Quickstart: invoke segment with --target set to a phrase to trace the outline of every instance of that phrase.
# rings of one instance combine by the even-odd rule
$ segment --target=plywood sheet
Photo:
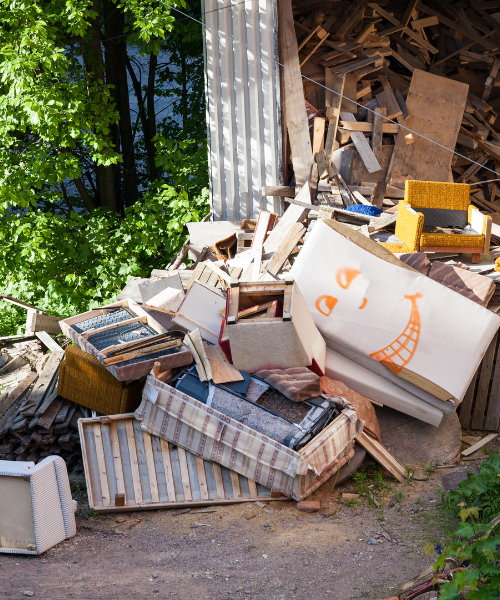
[[[404,177],[409,176],[416,180],[447,182],[456,142],[465,107],[468,91],[468,85],[416,69],[415,68],[406,102],[409,113],[407,124],[410,129],[428,138],[428,140],[416,135],[412,144],[406,144],[403,135],[399,135],[396,144],[392,172]],[[438,142],[443,148],[432,142]]]

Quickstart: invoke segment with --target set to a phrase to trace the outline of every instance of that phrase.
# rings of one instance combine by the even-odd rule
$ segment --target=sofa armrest
[[[424,223],[424,216],[423,214],[412,209],[409,203],[401,200],[398,206],[398,212],[395,233],[398,238],[404,243],[406,251],[411,252],[418,252],[420,248],[420,240]]]
[[[470,204],[468,212],[469,216],[469,223],[472,229],[479,234],[484,235],[484,244],[483,253],[488,255],[491,239],[492,221],[491,217],[480,212],[477,208]]]

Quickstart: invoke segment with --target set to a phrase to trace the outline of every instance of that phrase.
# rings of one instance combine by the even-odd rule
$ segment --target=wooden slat
[[[205,472],[203,459],[199,457],[196,457],[196,462],[199,481],[200,487],[201,496],[202,500],[208,500],[209,498],[208,489]]]
[[[398,481],[403,482],[405,479],[405,470],[398,462],[379,442],[368,436],[363,431],[355,440],[378,462],[394,476]]]
[[[11,392],[0,401],[0,416],[2,416],[16,401],[21,399],[26,392],[29,386],[37,380],[38,374],[35,372],[28,372],[26,376],[20,382]]]
[[[99,476],[101,488],[102,500],[104,506],[110,505],[110,495],[104,455],[103,444],[101,434],[100,423],[93,423],[93,433],[95,442],[97,463],[98,465]]]
[[[274,253],[266,268],[267,272],[275,276],[276,276],[304,234],[307,229],[300,223],[295,223],[291,228],[286,238],[283,240]]]
[[[242,496],[239,481],[238,473],[235,473],[237,472],[231,470],[230,472],[231,474],[231,478],[233,490],[233,494],[234,498],[241,498]]]
[[[469,429],[470,427],[472,412],[474,398],[478,372],[476,371],[470,383],[466,393],[460,405],[459,412],[459,416],[460,422],[462,429]]]
[[[126,428],[130,459],[134,491],[136,503],[140,504],[143,500],[141,487],[137,453],[133,425],[132,420],[126,420]]]
[[[498,333],[494,337],[487,350],[483,359],[482,363],[473,416],[472,417],[471,428],[474,429],[482,430],[485,422],[485,416],[492,371]]]
[[[35,334],[38,339],[53,353],[64,352],[63,348],[57,344],[57,342],[51,338],[49,334],[44,331],[37,331]]]
[[[175,490],[172,473],[170,454],[168,442],[162,439],[160,440],[161,444],[164,466],[167,486],[168,496],[170,502],[175,502],[176,498]]]
[[[228,361],[220,346],[216,345],[211,345],[205,344],[204,347],[205,353],[211,369],[212,378],[215,384],[239,381],[243,381],[243,377],[240,372],[230,363]]]
[[[500,424],[500,362],[497,347],[497,352],[495,360],[491,390],[488,403],[487,412],[484,425],[484,429],[490,431],[498,431]]]
[[[192,496],[190,482],[186,453],[184,449],[178,447],[178,453],[181,473],[182,481],[182,485],[184,492],[184,500],[188,501],[192,500]]]
[[[297,185],[302,185],[310,179],[313,161],[311,140],[309,134],[308,119],[305,105],[297,42],[294,25],[291,0],[281,0],[278,5],[279,19],[279,35],[280,57],[282,63],[286,68],[282,69],[283,81],[283,95],[286,108],[286,123],[288,131],[296,181]]]
[[[143,431],[143,436],[146,455],[148,471],[150,486],[152,501],[155,502],[159,502],[159,496],[154,458],[151,437],[149,433]]]
[[[113,457],[114,461],[116,478],[117,486],[118,493],[122,493],[125,494],[125,489],[123,471],[119,441],[116,421],[110,421],[110,432],[112,448]],[[126,499],[126,501],[130,499]]]
[[[249,488],[250,492],[250,497],[253,498],[257,498],[258,496],[256,483],[254,480],[248,479]]]
[[[223,498],[225,497],[221,467],[218,463],[213,463],[214,472],[218,498]]]
[[[351,138],[365,166],[369,173],[381,171],[381,167],[366,139],[363,133],[359,132],[351,132]],[[346,121],[357,121],[352,113],[341,111],[340,114],[342,119]]]
[[[33,416],[37,410],[41,403],[45,394],[49,388],[55,374],[64,355],[63,351],[51,354],[36,383],[20,411],[26,416]]]

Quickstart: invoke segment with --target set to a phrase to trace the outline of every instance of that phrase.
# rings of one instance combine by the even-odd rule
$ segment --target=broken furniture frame
[[[73,340],[79,348],[95,356],[115,377],[121,381],[140,378],[150,372],[155,362],[160,362],[162,369],[184,366],[192,362],[191,352],[178,339],[174,339],[155,319],[132,300],[123,300],[61,321],[61,328],[65,334]],[[109,346],[99,349],[92,344],[93,336],[99,335],[117,328],[137,324],[138,327],[143,326],[144,340],[135,339],[125,342],[116,339],[117,343],[111,342]],[[102,326],[80,331],[78,325],[86,321],[111,314],[122,308],[129,313],[131,318],[115,322],[106,323],[106,318]],[[124,362],[115,362],[120,359]]]
[[[100,513],[178,507],[237,503],[261,500],[286,500],[281,494],[272,494],[271,490],[226,468],[199,457],[158,437],[143,431],[133,414],[127,414],[83,419],[79,419],[79,429],[90,508]]]

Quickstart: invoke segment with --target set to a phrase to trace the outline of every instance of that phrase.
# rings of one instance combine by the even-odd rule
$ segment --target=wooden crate
[[[226,504],[262,500],[285,500],[285,496],[271,497],[271,490],[216,463],[202,459],[160,438],[142,431],[140,424],[131,414],[82,419],[78,420],[89,503],[92,509],[101,513],[175,507]],[[115,506],[116,494],[125,494],[125,505]]]
[[[500,423],[500,357],[499,353],[500,337],[497,331],[486,352],[482,361],[473,377],[459,409],[459,416],[462,428],[467,429],[490,431],[498,431]]]

